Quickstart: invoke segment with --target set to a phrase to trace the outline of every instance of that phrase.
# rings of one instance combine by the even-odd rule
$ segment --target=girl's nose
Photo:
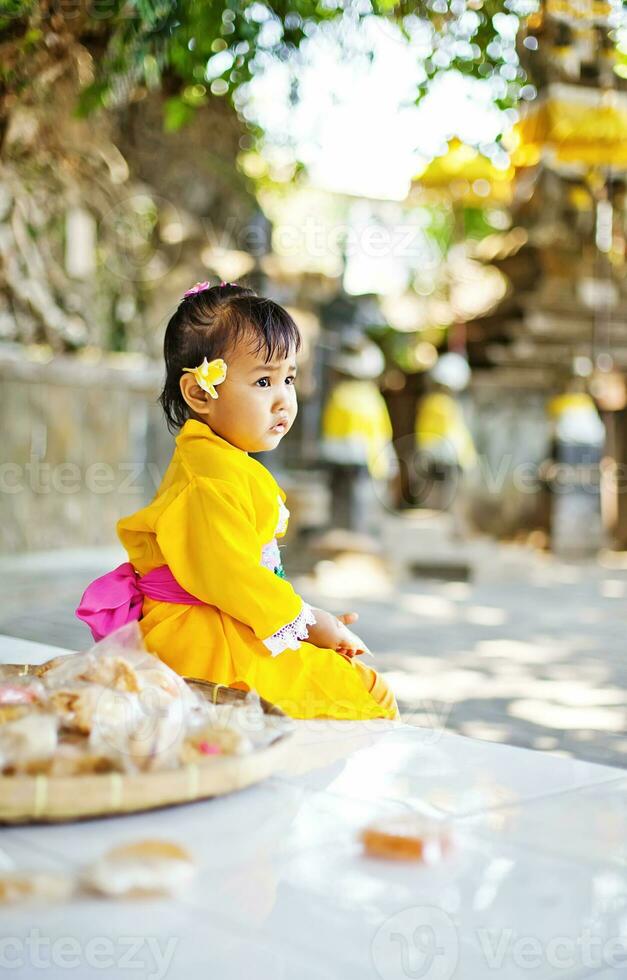
[[[284,390],[279,390],[274,400],[273,409],[275,410],[283,410],[288,411],[291,403],[290,396],[287,390],[283,389]]]

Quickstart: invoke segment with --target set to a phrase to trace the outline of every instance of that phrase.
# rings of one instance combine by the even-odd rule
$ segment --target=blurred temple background
[[[627,588],[627,389],[627,19],[620,0],[443,0],[390,4],[387,0],[212,2],[72,4],[17,1],[0,5],[0,405],[3,420],[0,471],[0,632],[77,647],[88,640],[71,614],[86,582],[118,557],[115,522],[152,498],[173,449],[157,400],[162,380],[161,346],[165,326],[184,291],[198,279],[241,281],[287,306],[303,332],[297,423],[277,451],[263,460],[286,489],[291,515],[285,566],[322,605],[360,609],[364,631],[416,723],[430,724],[430,713],[464,733],[617,762],[627,745],[623,658]]]

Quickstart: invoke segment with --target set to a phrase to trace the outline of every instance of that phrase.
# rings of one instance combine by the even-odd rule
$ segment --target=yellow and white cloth
[[[415,436],[418,449],[429,455],[435,462],[458,466],[463,470],[469,470],[476,464],[477,455],[472,436],[467,425],[461,408],[455,399],[445,392],[434,392],[423,397],[418,406],[415,424]]]
[[[599,415],[595,404],[590,395],[585,392],[566,392],[551,399],[547,406],[547,413],[554,426],[555,435],[560,441],[576,444],[603,446],[605,438],[605,427]]]
[[[338,382],[332,391],[323,411],[321,452],[325,460],[338,464],[367,465],[372,477],[376,479],[384,479],[389,476],[395,465],[395,456],[392,445],[392,427],[385,401],[375,382],[368,380],[349,380]]]

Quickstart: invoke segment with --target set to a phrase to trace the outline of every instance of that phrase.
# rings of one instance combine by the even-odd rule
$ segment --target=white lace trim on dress
[[[273,572],[277,568],[281,566],[281,557],[279,547],[276,538],[263,547],[261,558],[261,564]]]
[[[282,537],[285,533],[289,522],[290,515],[290,511],[288,510],[280,496],[278,496],[279,516],[278,525],[274,534]]]
[[[316,620],[312,609],[308,604],[303,602],[303,608],[296,619],[281,628],[274,634],[263,641],[264,645],[268,648],[274,657],[287,649],[298,649],[302,641],[308,638],[308,626],[315,624]]]

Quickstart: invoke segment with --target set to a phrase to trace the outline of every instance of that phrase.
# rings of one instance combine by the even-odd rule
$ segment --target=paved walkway
[[[353,560],[345,559],[343,571],[330,565],[320,568],[308,597],[337,611],[355,609],[361,616],[355,628],[375,652],[377,665],[384,670],[396,693],[403,714],[411,713],[418,724],[444,728],[475,737],[546,750],[611,765],[627,765],[627,568],[604,568],[600,565],[567,565],[530,553],[508,570],[506,548],[498,548],[470,582],[405,581],[381,595],[386,583],[382,578],[378,596],[362,594],[375,584],[376,567],[358,569]],[[363,583],[360,597],[341,596],[341,582],[351,582],[353,590],[360,579]]]
[[[311,602],[336,612],[356,610],[361,616],[356,628],[376,654],[375,666],[384,671],[396,692],[405,720],[480,738],[555,752],[610,765],[627,764],[627,556],[610,555],[596,564],[565,564],[523,549],[484,543],[476,550],[470,582],[446,582],[406,577],[399,581],[376,559],[347,555],[335,561],[319,561],[308,574],[298,574],[285,549],[286,568],[299,591]],[[113,549],[0,559],[0,633],[76,648],[85,647],[89,638],[86,629],[73,618],[73,609],[87,581],[124,559]]]

